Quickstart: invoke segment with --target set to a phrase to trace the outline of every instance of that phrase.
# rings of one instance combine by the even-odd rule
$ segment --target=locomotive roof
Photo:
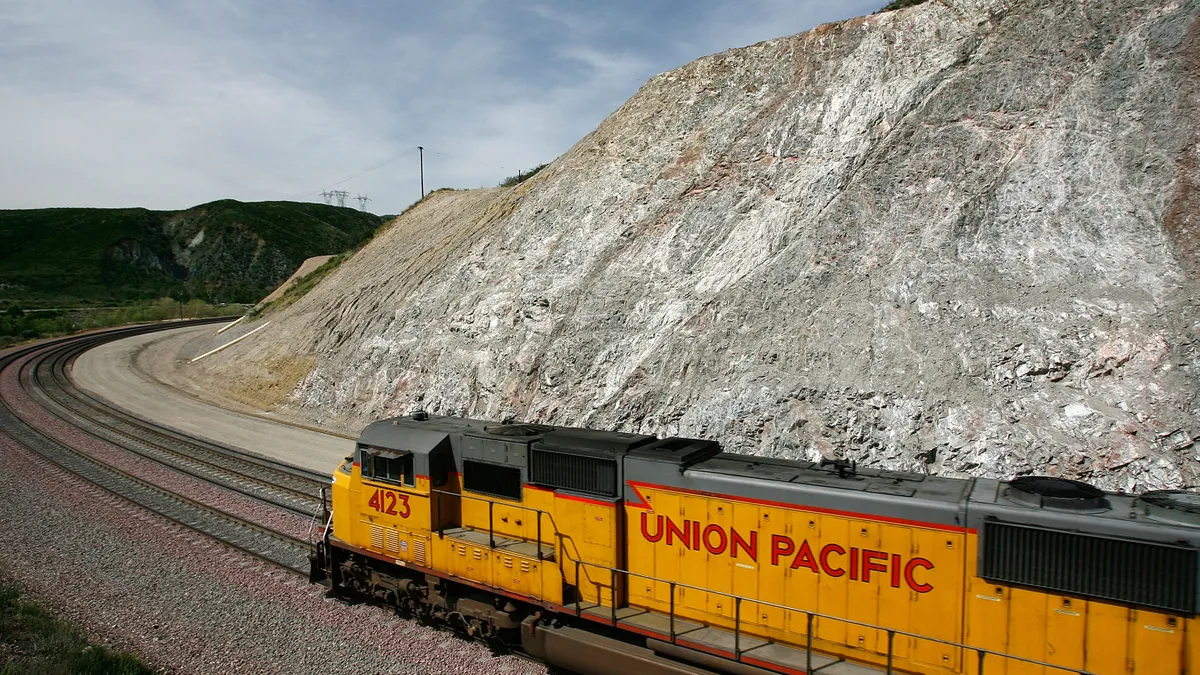
[[[484,427],[488,422],[463,418],[431,415],[424,419],[415,419],[410,415],[377,421],[364,428],[357,440],[358,444],[390,449],[407,451],[418,455],[427,454],[453,434],[475,431],[482,432]]]

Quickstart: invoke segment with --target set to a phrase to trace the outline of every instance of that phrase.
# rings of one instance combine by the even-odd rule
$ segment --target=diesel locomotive
[[[333,472],[330,510],[312,556],[311,581],[326,584],[331,595],[362,598],[395,606],[403,615],[452,626],[463,633],[580,673],[879,673],[1047,675],[1200,674],[1199,588],[1200,496],[1185,490],[1113,495],[1081,482],[1049,477],[966,480],[864,468],[851,463],[792,461],[728,453],[713,441],[517,423],[498,423],[417,413],[370,424],[359,436],[354,454]]]

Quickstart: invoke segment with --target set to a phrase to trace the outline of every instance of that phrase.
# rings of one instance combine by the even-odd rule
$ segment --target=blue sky
[[[320,200],[319,191],[354,175],[335,187],[371,197],[367,210],[395,214],[419,197],[417,145],[425,146],[426,188],[491,186],[518,170],[555,159],[655,76],[704,55],[802,31],[819,24],[875,11],[885,0],[813,0],[542,2],[443,0],[439,2],[272,0],[1,0],[0,11],[0,208],[75,206],[183,208],[219,198]]]

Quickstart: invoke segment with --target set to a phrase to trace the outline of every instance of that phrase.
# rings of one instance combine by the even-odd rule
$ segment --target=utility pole
[[[425,195],[424,187],[423,174],[423,146],[418,146],[419,153],[420,169],[420,178],[421,198],[423,199]]]
[[[372,200],[368,197],[360,194],[355,198],[360,204],[360,210],[365,210],[365,204]]]

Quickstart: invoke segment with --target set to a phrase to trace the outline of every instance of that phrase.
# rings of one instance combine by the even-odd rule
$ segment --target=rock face
[[[413,210],[274,322],[273,328],[198,365],[214,380],[259,372],[273,360],[316,355],[316,367],[294,389],[288,406],[315,419],[354,426],[411,409],[715,438],[729,449],[792,458],[845,457],[880,466],[941,474],[1008,477],[1031,472],[1082,478],[1107,488],[1132,490],[1198,485],[1200,338],[1200,187],[1200,2],[1128,0],[1099,3],[947,0],[836,24],[704,58],[653,79],[599,127],[536,177],[512,189],[440,193]]]

